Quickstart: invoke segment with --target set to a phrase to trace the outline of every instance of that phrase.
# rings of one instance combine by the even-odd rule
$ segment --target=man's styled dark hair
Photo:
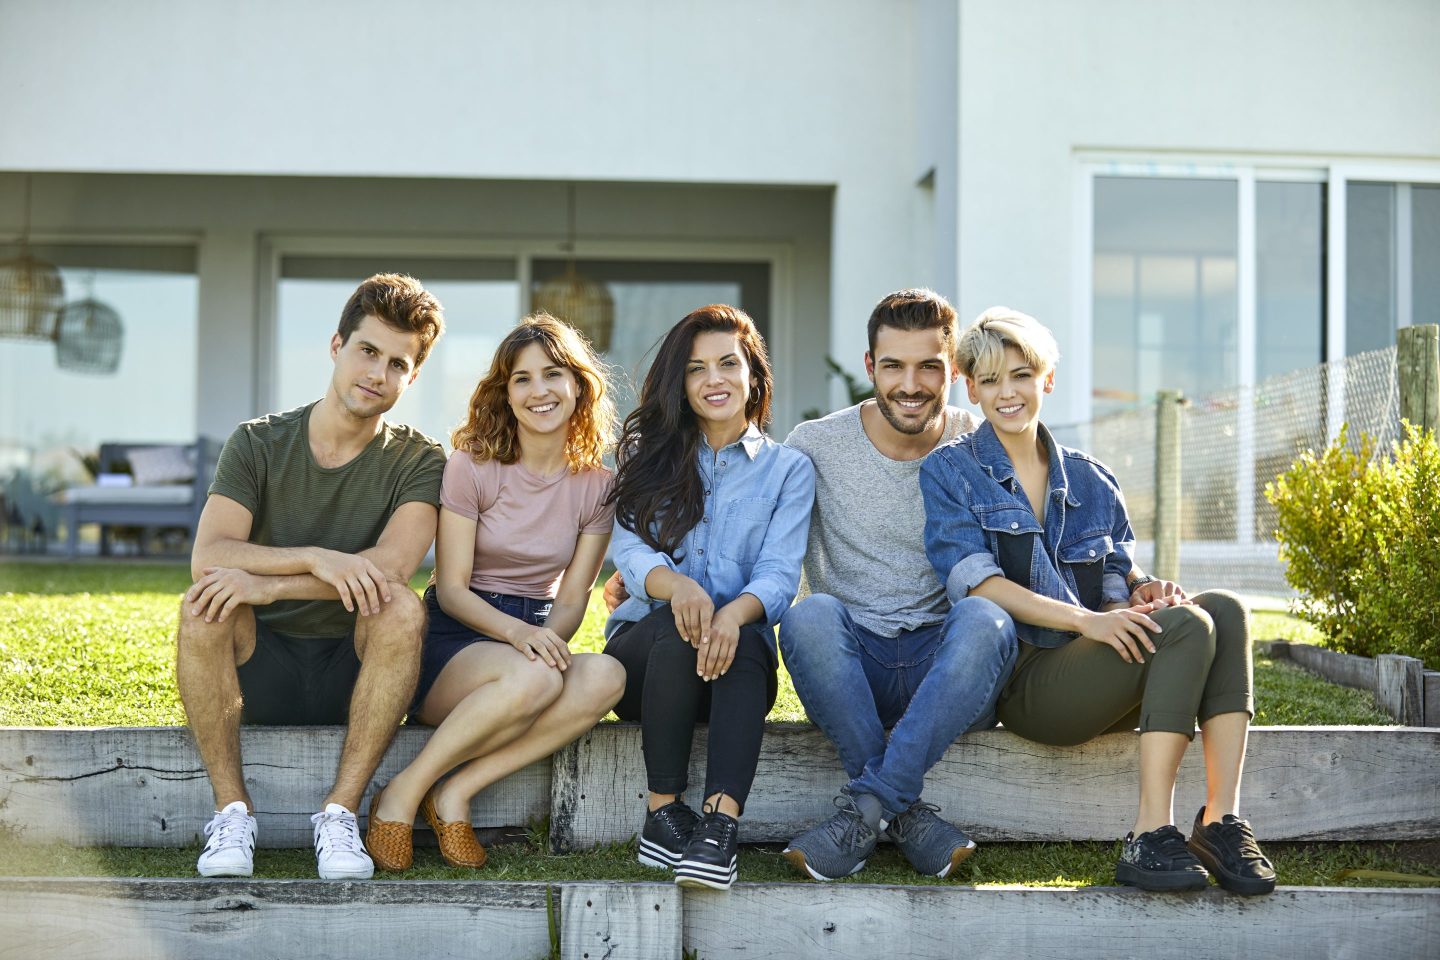
[[[874,355],[878,329],[883,326],[903,330],[919,330],[938,329],[949,348],[948,352],[953,355],[958,332],[958,320],[956,311],[942,295],[925,288],[909,288],[892,293],[881,299],[870,315],[867,332],[870,354]]]
[[[420,345],[415,360],[416,370],[422,365],[433,345],[443,332],[444,326],[441,304],[415,278],[401,274],[375,274],[361,283],[348,300],[342,312],[337,330],[343,346],[367,315],[372,316],[393,329],[419,335]]]

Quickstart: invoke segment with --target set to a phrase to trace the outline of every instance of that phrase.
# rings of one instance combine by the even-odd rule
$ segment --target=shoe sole
[[[729,890],[738,877],[738,858],[733,858],[728,868],[721,866],[682,861],[676,868],[675,884],[682,887]]]
[[[1209,877],[1203,873],[1171,871],[1157,872],[1144,870],[1128,862],[1122,861],[1116,866],[1116,880],[1119,884],[1133,886],[1142,890],[1154,892],[1181,892],[1201,890],[1209,886]]]
[[[682,858],[682,854],[673,854],[661,846],[645,839],[641,838],[639,845],[638,861],[643,865],[657,869],[668,870],[673,870]]]
[[[827,882],[842,878],[825,876],[814,870],[808,863],[804,852],[798,849],[786,847],[782,852],[782,856],[796,868],[816,881]],[[868,861],[862,859],[854,869],[844,876],[852,876],[864,869]]]
[[[246,867],[217,867],[201,868],[197,866],[197,871],[201,877],[209,878],[232,877],[240,877],[247,878],[253,876],[253,865]]]
[[[338,871],[317,871],[320,879],[327,880],[360,880],[373,879],[374,868],[370,870]]]
[[[954,869],[962,862],[970,857],[975,851],[977,847],[974,841],[970,841],[968,846],[959,848],[952,852],[949,864],[934,876],[941,879],[947,878]]]
[[[1223,889],[1241,896],[1258,896],[1272,893],[1276,885],[1276,879],[1264,879],[1234,876],[1227,873],[1222,867],[1219,861],[1208,848],[1192,841],[1186,847],[1197,857]]]

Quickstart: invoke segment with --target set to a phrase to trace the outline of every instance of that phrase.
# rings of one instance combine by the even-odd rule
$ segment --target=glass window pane
[[[616,369],[617,407],[623,416],[633,408],[638,389],[660,340],[672,326],[695,308],[713,303],[727,303],[746,310],[768,342],[770,309],[770,272],[769,263],[593,260],[582,260],[575,263],[576,272],[585,279],[605,284],[614,300],[614,327],[604,358]],[[531,264],[535,286],[564,276],[569,262],[562,259],[537,259]]]
[[[417,277],[444,307],[446,331],[421,369],[419,377],[386,417],[392,421],[409,424],[448,446],[450,433],[462,420],[475,385],[488,368],[496,345],[520,317],[520,291],[513,261],[439,258],[283,257],[277,297],[277,352],[276,409],[290,409],[323,396],[332,368],[328,348],[343,307],[359,282],[378,272],[401,272]]]
[[[1230,180],[1096,177],[1094,200],[1094,411],[1097,416],[1152,399],[1157,389],[1180,389],[1188,395],[1206,394],[1237,382],[1237,184]]]
[[[1412,313],[1411,320],[1413,324],[1440,324],[1440,185],[1416,185],[1411,188],[1412,208],[1411,226],[1412,234]]]
[[[1256,355],[1256,380],[1318,364],[1323,361],[1324,293],[1323,205],[1325,185],[1321,183],[1260,182],[1256,184],[1257,332]]]
[[[1394,344],[1397,325],[1395,289],[1395,189],[1393,184],[1353,182],[1348,185],[1346,200],[1346,355],[1390,347]]]
[[[32,246],[33,255],[60,267],[67,304],[92,297],[116,311],[123,327],[118,366],[112,373],[59,368],[56,343],[0,339],[0,485],[8,501],[28,518],[41,517],[52,535],[59,515],[45,494],[90,479],[77,454],[94,453],[102,442],[186,443],[195,441],[198,290],[193,247]],[[18,255],[16,248],[0,246],[0,260]]]

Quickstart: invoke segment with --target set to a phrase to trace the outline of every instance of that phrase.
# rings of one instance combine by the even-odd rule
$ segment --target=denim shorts
[[[426,589],[424,600],[428,616],[427,631],[423,642],[419,682],[409,711],[412,720],[448,662],[470,644],[478,642],[506,642],[481,633],[452,617],[441,609],[434,584]],[[475,594],[500,612],[537,626],[544,625],[553,604],[552,599],[537,599],[471,589]]]

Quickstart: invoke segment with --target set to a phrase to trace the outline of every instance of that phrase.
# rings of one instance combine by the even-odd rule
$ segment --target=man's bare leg
[[[357,618],[355,641],[357,654],[362,664],[351,699],[348,728],[333,786],[324,804],[337,803],[358,814],[366,786],[390,744],[415,692],[420,666],[420,652],[426,621],[425,606],[406,584],[392,583],[392,600],[384,604],[380,612]]]
[[[223,622],[209,622],[191,613],[191,605],[182,601],[177,639],[176,675],[178,688],[191,730],[214,793],[216,811],[235,801],[243,801],[253,814],[253,805],[244,784],[239,736],[242,700],[236,667],[248,660],[255,650],[255,620],[252,608],[241,605]]]

